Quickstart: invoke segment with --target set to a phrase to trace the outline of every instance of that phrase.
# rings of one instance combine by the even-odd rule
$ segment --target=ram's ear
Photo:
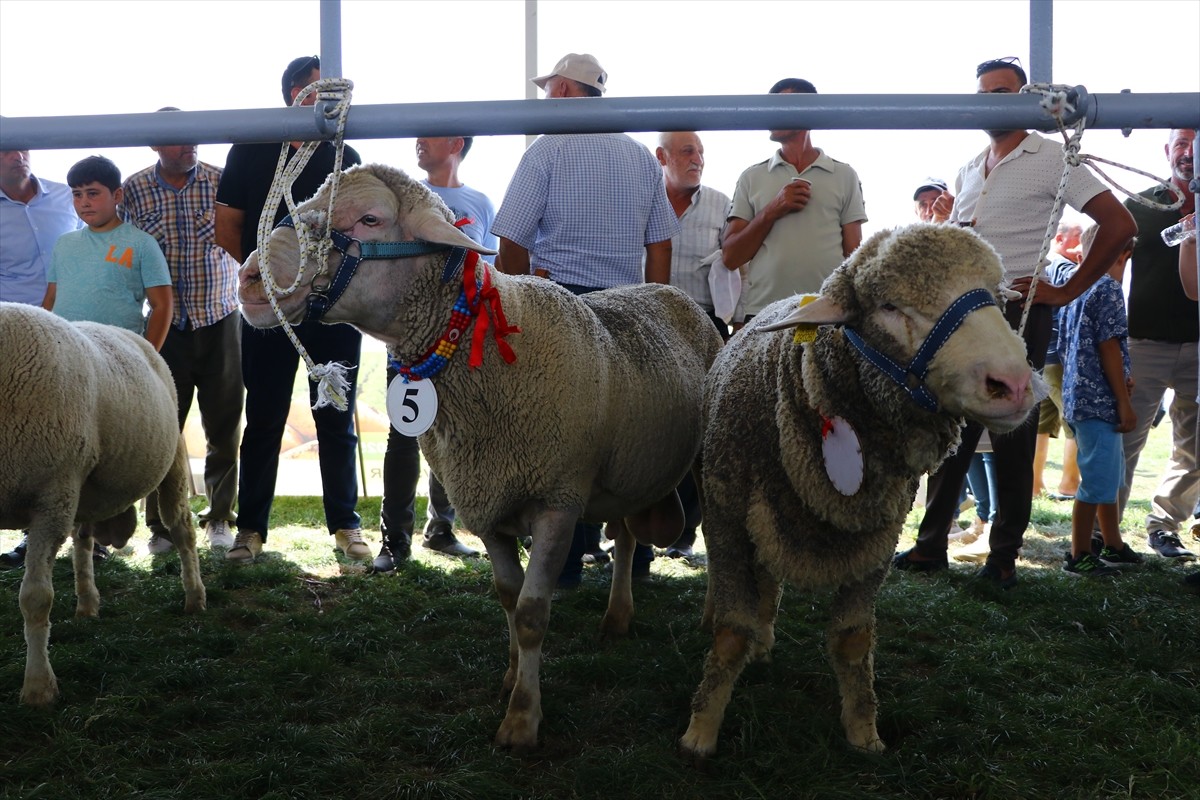
[[[848,321],[849,316],[845,310],[833,300],[823,295],[818,295],[815,299],[800,306],[791,312],[787,317],[758,329],[762,331],[775,331],[802,325],[838,324]]]
[[[496,251],[482,246],[446,220],[433,208],[415,211],[403,220],[403,224],[419,239],[468,249],[484,255],[495,255]]]

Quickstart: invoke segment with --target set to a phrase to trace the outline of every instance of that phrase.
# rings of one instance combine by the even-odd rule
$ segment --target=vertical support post
[[[538,43],[537,0],[525,0],[525,99],[537,99],[537,89],[530,80],[538,75]],[[537,137],[528,133],[525,138],[526,149],[530,146]]]
[[[1053,0],[1030,0],[1029,34],[1030,38],[1030,59],[1029,80],[1034,83],[1051,83],[1053,74]]]
[[[342,56],[340,0],[320,0],[320,45],[321,75],[325,78],[338,78],[343,77],[342,66]]]

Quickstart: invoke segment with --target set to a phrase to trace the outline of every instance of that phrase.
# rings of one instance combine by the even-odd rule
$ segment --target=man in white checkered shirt
[[[667,197],[680,223],[681,230],[671,241],[670,283],[683,290],[704,309],[724,339],[729,339],[729,329],[724,321],[716,316],[708,280],[709,265],[701,263],[720,248],[720,234],[730,209],[730,198],[722,192],[700,184],[705,163],[703,145],[696,132],[666,132],[660,134],[655,154],[662,167]]]

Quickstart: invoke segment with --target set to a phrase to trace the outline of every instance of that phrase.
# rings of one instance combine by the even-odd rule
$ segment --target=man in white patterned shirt
[[[685,292],[703,308],[723,338],[727,340],[730,334],[727,324],[715,314],[708,276],[709,269],[724,269],[722,265],[702,263],[720,247],[720,234],[730,207],[730,199],[725,194],[701,184],[704,165],[704,147],[696,132],[665,132],[660,134],[655,154],[662,167],[667,198],[680,222],[680,232],[671,239],[671,284]],[[690,559],[701,517],[699,497],[694,480],[689,473],[677,488],[685,513],[684,533],[665,551],[668,557]]]
[[[123,185],[123,205],[128,221],[156,239],[166,258],[171,276],[174,299],[174,315],[161,351],[177,389],[181,430],[189,413],[195,391],[207,444],[204,477],[208,506],[198,514],[211,546],[229,549],[234,542],[229,524],[234,520],[238,481],[237,464],[243,401],[240,355],[241,325],[237,294],[238,263],[216,243],[215,205],[222,169],[199,161],[196,144],[151,146],[158,157],[157,163],[129,177]],[[152,531],[148,549],[154,554],[169,552],[174,547],[160,521],[153,494],[146,504],[147,527]],[[166,107],[161,112],[172,112],[180,109]]]
[[[725,322],[716,316],[708,280],[709,265],[701,263],[720,248],[720,234],[730,207],[730,198],[721,192],[700,184],[705,164],[703,143],[695,132],[666,132],[660,134],[655,154],[662,167],[667,197],[680,223],[680,232],[671,239],[670,282],[693,298],[706,312],[724,339],[729,339],[729,329]]]

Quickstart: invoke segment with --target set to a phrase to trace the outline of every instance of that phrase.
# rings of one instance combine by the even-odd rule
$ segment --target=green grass
[[[697,628],[705,590],[703,569],[659,558],[651,584],[634,587],[637,616],[628,639],[603,643],[596,631],[607,600],[608,579],[589,567],[582,588],[555,600],[542,671],[544,714],[539,751],[521,758],[491,747],[505,708],[498,698],[508,635],[484,559],[458,562],[417,548],[416,559],[394,576],[373,576],[335,557],[315,498],[280,498],[274,510],[269,556],[248,567],[232,567],[202,550],[209,610],[193,618],[183,615],[177,556],[145,556],[143,531],[134,550],[97,569],[102,617],[75,621],[69,558],[57,561],[51,654],[64,696],[48,711],[17,704],[25,662],[17,595],[21,573],[1,572],[0,707],[0,798],[639,798],[1200,798],[1200,601],[1180,589],[1181,567],[1153,557],[1135,574],[1098,584],[1065,577],[1057,567],[1069,530],[1070,504],[1036,500],[1018,589],[1004,594],[973,588],[966,565],[932,577],[892,574],[879,597],[876,669],[884,755],[867,756],[844,745],[836,686],[821,649],[828,597],[786,591],[773,662],[748,668],[735,690],[716,758],[702,771],[687,766],[674,754],[709,641]],[[1167,430],[1158,429],[1146,451],[1125,526],[1136,549],[1146,549],[1139,524],[1165,457]],[[361,510],[367,528],[377,530],[378,502],[364,501]],[[5,531],[0,546],[10,548],[18,534]]]

